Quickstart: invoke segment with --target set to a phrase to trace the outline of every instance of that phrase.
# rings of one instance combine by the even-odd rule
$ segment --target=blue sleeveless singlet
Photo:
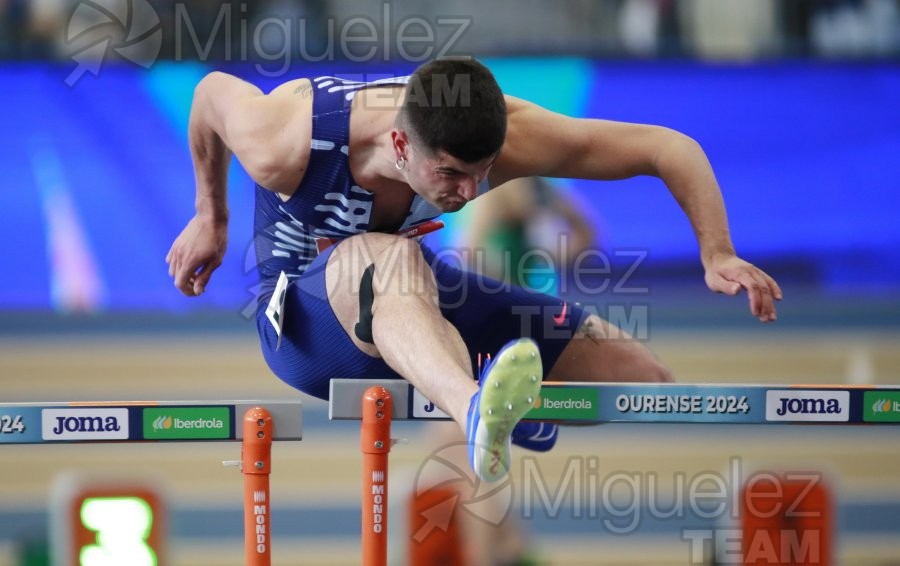
[[[365,87],[407,84],[408,76],[365,83],[330,77],[312,79],[313,97],[312,141],[307,172],[292,196],[287,200],[257,184],[254,243],[260,280],[260,291],[256,317],[263,356],[272,371],[284,382],[311,395],[327,399],[330,378],[401,378],[382,359],[368,356],[354,345],[331,309],[325,285],[325,266],[335,246],[318,253],[316,243],[317,238],[341,239],[369,231],[374,195],[356,184],[349,167],[349,120],[354,95]],[[555,297],[508,286],[501,292],[502,282],[486,282],[485,278],[445,262],[423,244],[423,255],[436,277],[441,314],[458,330],[466,345],[475,372],[480,356],[494,353],[510,340],[528,335],[538,342],[547,371],[551,368],[576,331],[584,312],[578,305],[567,305]],[[264,308],[282,271],[290,281],[285,294],[281,344]],[[400,229],[401,233],[441,215],[440,211],[416,194]],[[478,188],[478,196],[489,190],[486,179]],[[553,321],[558,315],[566,319],[562,324]]]
[[[317,256],[316,238],[341,239],[369,231],[374,195],[356,184],[349,167],[349,117],[354,96],[362,89],[390,85],[404,86],[410,77],[401,77],[370,82],[358,82],[332,77],[319,77],[312,80],[313,98],[312,141],[307,171],[293,195],[285,202],[279,195],[260,186],[256,185],[256,212],[254,226],[254,246],[263,291],[270,292],[282,270],[291,279],[299,277]],[[441,211],[416,194],[400,231],[405,231],[439,216]],[[478,188],[479,195],[489,190],[486,179]]]

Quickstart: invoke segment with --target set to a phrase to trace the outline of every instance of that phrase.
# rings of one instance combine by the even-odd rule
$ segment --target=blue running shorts
[[[443,316],[457,328],[467,346],[473,369],[473,376],[477,376],[479,362],[486,354],[493,355],[512,339],[528,337],[538,342],[545,370],[549,372],[582,322],[584,312],[579,306],[552,296],[528,290],[465,270],[423,245],[421,251],[434,272]],[[321,253],[300,277],[292,281],[286,292],[283,315],[283,335],[280,347],[276,350],[277,334],[264,312],[269,297],[262,298],[257,309],[257,325],[264,357],[271,370],[285,383],[312,396],[327,400],[329,393],[329,382],[331,378],[402,379],[382,359],[369,356],[355,346],[333,313],[326,294],[325,267],[335,245]]]

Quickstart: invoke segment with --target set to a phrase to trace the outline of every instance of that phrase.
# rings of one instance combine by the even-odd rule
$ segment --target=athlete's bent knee
[[[645,370],[646,381],[652,383],[670,383],[674,381],[673,375],[669,369],[659,362],[654,360],[648,366]]]
[[[398,260],[406,262],[424,262],[424,257],[422,253],[421,246],[417,241],[402,237],[396,236],[387,236],[391,239],[382,239],[378,242],[383,246],[381,250],[377,255],[376,262],[389,263]]]
[[[418,243],[405,238],[397,238],[382,249],[376,257],[374,262],[376,273],[376,294],[382,293],[399,286],[407,290],[416,290],[423,292],[428,292],[433,281],[433,276]],[[409,287],[415,285],[414,289]]]

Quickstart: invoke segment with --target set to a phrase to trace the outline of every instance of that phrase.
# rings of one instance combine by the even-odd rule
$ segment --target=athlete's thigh
[[[340,242],[332,252],[327,263],[325,276],[327,296],[333,312],[339,323],[345,330],[355,346],[370,356],[380,357],[376,346],[371,342],[361,339],[356,330],[357,323],[361,321],[361,312],[371,308],[372,294],[361,288],[364,277],[377,280],[374,285],[382,284],[392,277],[401,278],[406,277],[410,269],[416,269],[410,263],[408,251],[417,247],[415,242],[393,235],[374,233],[356,235]],[[416,248],[415,254],[421,255]]]
[[[351,341],[347,332],[339,323],[327,296],[324,273],[333,248],[324,252],[298,277],[293,279],[281,295],[282,313],[272,319],[264,313],[272,297],[266,295],[257,310],[257,324],[263,356],[273,373],[289,385],[316,397],[327,399],[329,394],[329,381],[333,378],[400,378],[380,359],[372,357],[363,352]],[[280,337],[275,325],[281,328]]]
[[[528,336],[538,342],[545,369],[545,379],[557,381],[671,381],[671,376],[649,348],[615,325],[583,309],[579,304],[546,294],[534,292],[475,273],[463,270],[455,264],[452,258],[448,261],[426,248],[425,256],[436,276],[442,313],[458,329],[476,366],[478,358],[494,353],[510,340]]]
[[[448,254],[437,253],[425,248],[425,257],[436,277],[441,310],[444,317],[456,327],[464,341],[475,366],[488,355],[493,355],[509,341],[523,337],[531,338],[538,343],[545,370],[549,370],[556,362],[577,330],[582,314],[580,307],[549,295],[532,291],[473,272],[462,269],[458,257]]]

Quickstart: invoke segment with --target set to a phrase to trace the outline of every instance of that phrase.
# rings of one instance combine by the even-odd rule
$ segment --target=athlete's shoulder
[[[408,84],[410,76],[373,76],[365,75],[343,76],[321,75],[307,79],[311,86],[312,92],[325,92],[329,94],[340,93],[346,94],[349,100],[359,90],[383,86],[404,85]]]
[[[275,98],[296,98],[296,101],[301,102],[305,100],[311,100],[313,88],[311,79],[307,78],[299,78],[287,81],[281,84],[270,92],[268,96]]]
[[[285,196],[291,196],[302,179],[308,165],[312,134],[312,85],[310,79],[300,78],[283,83],[261,98],[258,107],[254,109],[253,119],[264,134],[259,139],[259,152],[265,155],[263,171],[257,173],[254,179],[260,186]]]
[[[507,118],[506,143],[515,145],[515,142],[522,140],[530,140],[541,135],[544,130],[557,126],[561,121],[565,121],[567,117],[548,110],[541,106],[527,100],[509,95],[505,95]],[[511,149],[509,146],[503,149]]]

